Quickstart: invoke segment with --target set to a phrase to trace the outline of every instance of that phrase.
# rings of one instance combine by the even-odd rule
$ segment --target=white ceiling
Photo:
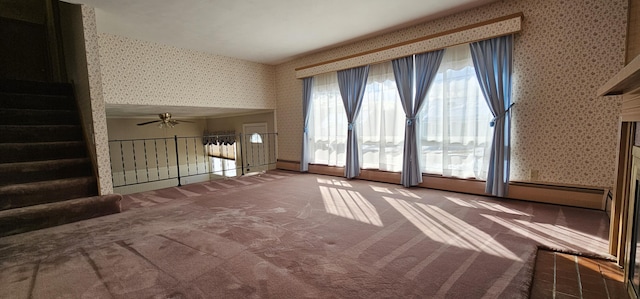
[[[84,4],[96,8],[97,31],[108,33],[251,61],[268,64],[277,64],[308,54],[394,30],[489,3],[498,0],[63,0],[71,3]],[[265,112],[262,110],[254,110],[219,108],[116,105],[106,105],[107,117],[141,117],[156,118],[158,113],[169,112],[176,117],[217,117]]]
[[[371,36],[496,1],[492,0],[64,0],[68,2],[86,4],[96,8],[98,31],[231,57],[268,64],[277,64],[309,53]]]

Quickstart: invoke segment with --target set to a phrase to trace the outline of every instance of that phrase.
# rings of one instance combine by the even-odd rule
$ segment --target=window
[[[440,67],[418,117],[420,158],[423,172],[448,176],[485,179],[487,170],[493,129],[488,125],[493,116],[488,108],[478,84],[470,53],[469,46],[465,44],[447,49]],[[371,65],[361,110],[356,123],[358,135],[361,168],[400,172],[402,168],[405,122],[405,115],[396,86],[391,62]],[[312,90],[312,98],[309,125],[309,139],[310,163],[344,167],[346,158],[347,120],[337,81],[337,76],[334,72],[316,76]]]
[[[315,77],[312,91],[311,110],[309,118],[309,127],[308,132],[310,156],[310,163],[334,166],[344,166],[346,162],[346,145],[348,121],[340,93],[337,78],[337,73],[333,72],[332,73],[322,74]]]
[[[492,129],[489,125],[492,115],[488,107],[478,84],[470,53],[469,46],[465,44],[447,49],[433,84],[428,92],[426,100],[419,115],[420,121],[419,143],[421,148],[421,163],[424,173],[440,174],[446,176],[486,179],[492,135]]]
[[[210,163],[211,171],[216,174],[228,177],[236,177],[236,145],[235,140],[236,134],[214,135],[205,134],[205,148],[210,159]]]
[[[361,160],[361,169],[375,169],[398,172],[402,170],[404,138],[405,115],[396,86],[391,62],[387,62],[370,66],[369,74],[359,117],[357,121]]]
[[[250,142],[259,144],[263,143],[261,135],[258,133],[253,133],[250,138]]]

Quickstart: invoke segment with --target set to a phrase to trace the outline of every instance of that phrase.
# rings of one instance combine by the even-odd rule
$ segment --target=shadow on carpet
[[[35,298],[63,297],[126,298],[480,298],[527,298],[538,245],[571,251],[599,254],[607,250],[607,218],[605,212],[469,195],[318,175],[275,171],[258,176],[197,184],[127,195],[123,199],[123,213],[40,231],[0,239],[0,297],[25,295]]]

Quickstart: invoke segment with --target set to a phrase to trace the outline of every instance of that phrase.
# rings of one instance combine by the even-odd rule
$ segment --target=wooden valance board
[[[517,13],[506,16],[471,25],[461,27],[411,40],[372,50],[326,61],[296,68],[296,78],[300,79],[330,72],[371,64],[380,63],[398,58],[445,48],[467,43],[483,40],[516,33],[521,31],[523,14]]]

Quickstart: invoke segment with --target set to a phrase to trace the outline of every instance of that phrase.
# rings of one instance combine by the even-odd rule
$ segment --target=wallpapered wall
[[[303,78],[348,68],[369,64],[374,64],[384,62],[389,60],[408,56],[420,52],[427,52],[435,50],[458,45],[472,41],[482,40],[505,35],[520,31],[522,26],[522,17],[519,14],[507,16],[505,20],[496,20],[489,23],[443,35],[392,47],[377,51],[329,63],[325,63],[317,66],[301,69],[296,71],[296,78]]]
[[[189,118],[189,123],[181,123],[172,128],[159,128],[157,123],[141,126],[137,126],[137,124],[148,120],[143,118],[107,118],[107,123],[109,131],[109,140],[120,140],[152,138],[172,138],[175,136],[181,137],[192,136],[201,136],[207,127],[207,121],[204,119]]]
[[[274,66],[250,62],[237,59],[190,50],[104,33],[99,33],[99,41],[102,75],[105,103],[114,104],[168,105],[207,107],[263,108],[272,109],[276,107],[275,72]]]
[[[628,30],[627,47],[627,51],[626,62],[628,63],[636,57],[640,55],[640,0],[629,0],[629,19]]]
[[[64,2],[59,2],[60,21],[64,51],[64,59],[68,80],[73,82],[74,91],[79,110],[84,131],[84,136],[89,148],[89,154],[92,160],[93,165],[97,165],[97,159],[96,148],[93,137],[93,123],[91,107],[91,98],[85,46],[83,18],[81,6]]]
[[[217,118],[207,118],[207,130],[214,133],[221,132],[229,131],[233,131],[236,133],[243,133],[243,125],[253,123],[267,123],[267,130],[270,134],[275,132],[274,116],[274,112],[265,112],[267,113],[262,113],[247,115],[227,117]]]
[[[525,13],[522,32],[516,35],[514,55],[514,91],[512,160],[512,180],[535,181],[564,184],[609,187],[613,186],[620,105],[620,99],[616,97],[601,98],[596,96],[596,90],[624,66],[627,13],[627,0],[556,1],[552,0],[504,0],[492,4],[355,43],[314,54],[277,66],[277,117],[279,137],[279,159],[299,161],[302,129],[301,104],[302,82],[295,78],[295,68],[370,50],[519,12]],[[538,171],[538,178],[533,180],[530,176],[532,170]]]
[[[89,88],[91,118],[94,125],[88,129],[93,135],[93,143],[95,147],[98,172],[98,180],[101,195],[109,194],[113,194],[113,186],[111,178],[111,168],[108,144],[108,137],[104,97],[103,98],[102,78],[98,45],[98,38],[94,8],[85,5],[81,5],[82,20],[83,24],[86,56],[86,64]],[[87,110],[86,106],[87,102],[80,101],[81,105],[81,110]]]

